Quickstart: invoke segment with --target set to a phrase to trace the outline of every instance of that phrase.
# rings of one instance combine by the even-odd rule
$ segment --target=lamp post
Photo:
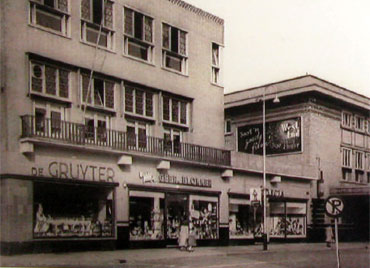
[[[263,94],[263,231],[262,235],[263,243],[263,250],[267,250],[268,249],[267,242],[267,208],[266,187],[266,102],[265,98],[266,92],[266,87],[264,87]],[[279,103],[280,101],[276,93],[273,103]],[[271,88],[275,86],[270,86]],[[276,91],[276,89],[272,91]]]

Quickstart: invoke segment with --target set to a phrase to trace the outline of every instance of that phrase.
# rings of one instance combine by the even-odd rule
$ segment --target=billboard
[[[302,151],[302,142],[301,119],[300,117],[276,121],[266,122],[266,154],[268,155],[290,153]],[[238,151],[253,154],[263,155],[263,124],[255,124],[253,125],[246,125],[238,128],[238,135],[237,139],[238,145]]]

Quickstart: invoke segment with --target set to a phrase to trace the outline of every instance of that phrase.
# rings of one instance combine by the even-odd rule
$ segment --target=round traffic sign
[[[327,215],[333,217],[337,217],[341,216],[343,212],[344,206],[343,200],[338,197],[328,197],[325,203],[325,207],[326,213]]]

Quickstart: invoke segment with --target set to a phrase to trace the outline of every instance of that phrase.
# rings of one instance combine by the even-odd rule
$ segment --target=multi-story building
[[[30,0],[22,1],[4,0],[0,2],[1,12],[1,171],[1,250],[5,253],[88,246],[130,247],[175,244],[181,220],[190,217],[189,227],[196,233],[199,244],[222,240],[228,228],[228,206],[223,202],[227,197],[226,177],[230,176],[230,152],[224,149],[224,104],[222,51],[224,43],[224,21],[181,0]]]
[[[262,170],[262,108],[261,99],[265,98],[266,108],[266,154],[267,186],[284,192],[285,198],[269,198],[268,231],[271,238],[305,237],[315,240],[324,240],[324,229],[332,220],[325,215],[324,203],[326,198],[333,195],[341,197],[344,202],[344,215],[339,219],[340,239],[369,239],[370,153],[370,99],[366,97],[311,75],[304,76],[262,86],[231,93],[225,95],[225,118],[226,126],[225,140],[228,148],[232,150],[232,166],[241,170]],[[241,176],[249,189],[256,186],[255,179],[249,178],[245,172],[238,175],[234,170],[234,178]]]

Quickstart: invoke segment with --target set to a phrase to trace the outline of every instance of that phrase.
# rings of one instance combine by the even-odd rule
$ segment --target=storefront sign
[[[279,154],[284,153],[299,152],[302,150],[301,131],[301,117],[294,118],[280,121],[266,122],[266,154]],[[257,124],[255,125],[251,125],[243,126],[238,128],[238,151],[253,154],[258,154],[262,155],[263,151],[263,124]]]
[[[280,197],[280,198],[284,197],[284,192],[282,190],[278,189],[268,189],[267,187],[266,192],[266,196],[269,197]]]
[[[80,180],[99,181],[113,182],[114,180],[115,173],[113,169],[108,167],[78,163],[68,163],[62,162],[54,161],[50,162],[47,168],[39,167],[31,167],[31,174],[34,176],[43,176],[55,178],[66,179]]]
[[[180,176],[165,174],[160,174],[156,177],[148,172],[140,172],[139,175],[140,179],[145,183],[152,183],[156,182],[168,184],[185,185],[191,186],[204,187],[211,188],[212,186],[212,181],[209,179],[204,179],[195,177],[185,176],[184,175]]]

